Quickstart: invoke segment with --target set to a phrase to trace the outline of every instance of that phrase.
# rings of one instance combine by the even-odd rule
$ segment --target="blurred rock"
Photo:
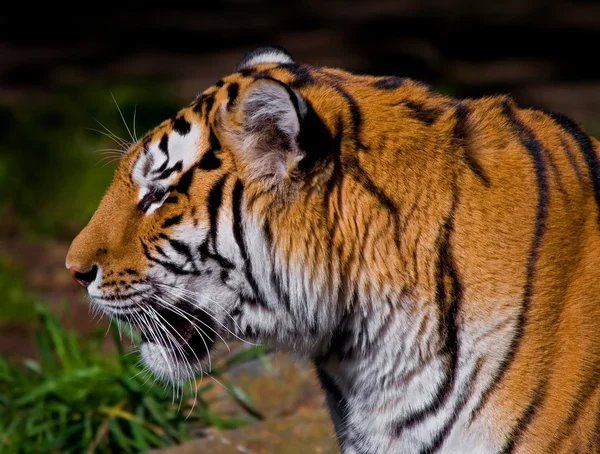
[[[339,452],[328,413],[323,409],[318,410],[303,408],[294,415],[283,418],[278,418],[250,425],[239,429],[221,432],[213,431],[209,432],[206,437],[162,450],[151,450],[146,454],[199,454],[203,453],[220,454],[333,454]]]

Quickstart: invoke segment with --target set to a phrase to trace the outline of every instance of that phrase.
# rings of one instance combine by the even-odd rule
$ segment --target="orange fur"
[[[522,316],[522,333],[515,332],[514,354],[475,417],[489,418],[495,427],[510,429],[495,435],[512,438],[517,452],[600,452],[600,279],[600,231],[591,175],[580,150],[581,145],[546,113],[517,107],[512,100],[502,96],[458,101],[435,93],[414,81],[387,80],[397,88],[380,88],[386,79],[351,74],[337,69],[306,67],[293,71],[286,66],[263,64],[250,71],[230,74],[178,114],[201,126],[205,143],[198,144],[198,150],[206,150],[211,127],[221,143],[221,168],[208,172],[195,171],[188,198],[177,194],[177,203],[166,204],[149,217],[137,210],[137,192],[128,174],[144,143],[157,140],[172,126],[169,120],[156,128],[131,149],[119,165],[113,181],[93,218],[72,244],[67,263],[84,269],[97,262],[114,275],[115,292],[137,276],[125,273],[128,268],[142,275],[149,264],[137,239],[146,238],[156,245],[167,240],[156,235],[166,219],[180,213],[201,225],[207,222],[206,202],[209,190],[224,173],[234,175],[244,183],[249,211],[269,223],[277,250],[291,263],[303,264],[316,275],[325,275],[332,291],[352,280],[364,291],[376,293],[387,286],[401,287],[416,300],[435,301],[440,229],[452,215],[450,248],[463,289],[456,324],[480,320],[492,329],[495,320]],[[309,171],[295,176],[298,161],[288,161],[286,191],[276,191],[251,173],[242,150],[235,148],[245,119],[236,105],[228,106],[227,86],[239,83],[238,103],[258,73],[286,83],[308,101],[327,129],[336,148]],[[524,143],[528,129],[539,144],[548,198],[541,221],[539,180],[534,159]],[[535,256],[532,260],[532,241],[539,228],[544,230]],[[223,193],[228,200],[234,183],[230,178]],[[498,374],[482,363],[482,374]],[[530,275],[530,298],[523,296]],[[351,299],[346,300],[349,310],[354,310]],[[466,109],[462,119],[458,109]]]

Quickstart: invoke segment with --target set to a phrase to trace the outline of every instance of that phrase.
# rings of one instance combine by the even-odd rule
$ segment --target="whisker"
[[[121,139],[115,136],[113,136],[101,130],[93,128],[87,128],[88,130],[100,133],[101,134],[112,140],[118,145],[122,147],[123,147],[123,155],[126,152],[129,145]]]
[[[111,96],[118,110],[122,120],[133,142],[137,141],[135,140],[133,135],[130,130],[129,127],[126,122],[122,112],[112,92],[111,91]]]
[[[168,324],[175,333],[177,333],[184,343],[187,344],[187,342],[171,324],[157,311],[153,309],[152,310]],[[208,357],[209,369],[212,370],[212,365],[210,353],[208,346],[202,334],[200,333],[199,332],[202,342],[204,343],[207,353]],[[192,351],[197,360],[200,365],[201,363],[199,359],[193,350]],[[155,294],[153,299],[158,300],[158,298]],[[190,322],[189,318],[187,321]]]
[[[103,162],[108,160],[111,161],[117,161],[121,159],[123,157],[120,155],[111,154],[105,153],[97,162],[97,164],[99,164]]]
[[[208,325],[200,320],[196,317],[181,308],[176,306],[175,304],[171,304],[163,299],[157,295],[154,295],[155,300],[159,305],[161,307],[171,311],[180,316],[192,324],[192,320],[190,320],[190,316],[194,320],[204,325],[211,330],[220,337],[217,332]],[[206,336],[212,343],[213,338],[207,335],[200,327],[195,326],[193,327],[198,329],[197,333]]]
[[[184,420],[188,421],[187,420],[191,415],[197,403],[198,397],[198,389],[199,385],[197,381],[195,375],[194,378],[194,382],[193,387],[191,383],[190,384],[190,389],[194,394],[194,398],[193,403],[189,411]],[[203,375],[203,371],[201,366],[200,368],[201,377],[200,380],[200,384],[202,381]]]
[[[143,324],[142,325],[152,338],[154,342],[158,345],[163,345],[158,340],[157,334],[153,326],[146,317],[148,313],[146,309],[142,304],[138,307],[140,307],[144,313],[142,314],[138,314]],[[168,368],[171,375],[173,378],[174,373],[171,367],[169,359],[167,355],[166,348],[160,348],[159,351]],[[175,401],[175,388],[174,383],[172,387],[173,391],[172,405]]]
[[[132,143],[127,142],[127,141],[116,134],[105,125],[103,123],[96,119],[94,119],[110,136],[112,138],[124,148],[124,151],[126,151]]]
[[[94,152],[99,153],[103,155],[119,155],[121,158],[123,154],[123,150],[114,148],[106,148],[102,149],[94,150]]]
[[[133,137],[136,142],[138,141],[137,135],[136,132],[136,118],[137,108],[137,104],[135,104],[133,116]]]
[[[159,299],[164,303],[161,306],[181,316],[189,322],[193,324],[190,317],[194,320],[203,325],[207,328],[214,332],[225,345],[231,353],[231,349],[223,337],[213,328],[204,322],[188,312],[184,309],[175,305],[176,304],[170,304],[166,301],[161,298]],[[214,340],[203,331],[200,327],[195,326],[193,327],[200,330],[199,334],[202,334],[209,338],[212,342]],[[214,316],[213,319],[216,320]]]
[[[106,331],[104,336],[106,337],[107,336],[109,331],[110,331],[112,324],[112,318],[109,318],[109,323]]]
[[[262,344],[257,344],[242,338],[229,329],[212,314],[208,310],[208,308],[201,307],[194,303],[199,303],[197,293],[190,291],[186,289],[182,289],[159,283],[155,284],[169,290],[173,293],[178,292],[189,295],[187,297],[180,295],[180,297],[184,299],[198,309],[201,310],[211,317],[223,328],[238,340],[252,346],[258,346]],[[205,298],[210,302],[216,305],[226,313],[240,332],[243,331],[237,322],[218,302],[209,298]]]
[[[157,320],[159,328],[164,332],[171,346],[178,349],[181,354],[181,358],[184,362],[186,370],[189,372],[191,377],[194,377],[194,372],[187,358],[182,346],[177,342],[175,340],[173,336],[159,320]],[[185,341],[183,338],[172,326],[159,312],[149,306],[147,310],[152,311],[153,315],[155,315],[163,319],[171,328],[174,331]],[[181,385],[181,392],[179,405],[178,412],[181,408],[183,399],[184,389],[184,385]],[[192,352],[199,364],[200,362],[197,356],[193,350]],[[178,372],[177,377],[178,382],[182,381]]]
[[[164,307],[176,313],[184,318],[191,323],[191,320],[189,320],[188,316],[204,326],[214,332],[225,345],[229,352],[231,352],[231,349],[226,341],[215,329],[193,315],[186,311],[182,308],[178,307],[174,304],[169,304],[165,301]],[[212,341],[212,339],[206,334],[202,328],[194,326],[197,328]],[[208,314],[213,320],[218,321],[212,314]],[[228,329],[221,324],[226,330]],[[184,300],[189,301],[184,298]]]
[[[95,121],[109,134],[113,137],[121,142],[121,143],[126,145],[128,143],[127,142],[111,130],[105,125],[97,119],[94,118]]]
[[[117,157],[106,157],[99,160],[96,164],[97,165],[99,165],[103,163],[102,167],[106,167],[105,166],[118,161],[121,159],[121,156]]]

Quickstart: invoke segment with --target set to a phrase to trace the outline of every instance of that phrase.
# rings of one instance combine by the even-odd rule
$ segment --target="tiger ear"
[[[251,178],[259,178],[270,181],[273,185],[279,185],[294,178],[295,171],[304,156],[299,144],[299,139],[302,120],[307,111],[307,104],[298,93],[282,82],[268,78],[254,80],[238,100],[238,127],[234,135],[236,143],[235,148],[240,155]]]

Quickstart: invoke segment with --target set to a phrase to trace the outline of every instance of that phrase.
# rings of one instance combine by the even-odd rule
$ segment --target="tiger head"
[[[66,266],[76,281],[86,288],[92,303],[109,316],[135,325],[142,331],[141,356],[152,372],[167,380],[180,381],[200,371],[214,342],[232,336],[263,341],[270,340],[309,349],[332,329],[336,311],[324,295],[318,302],[317,274],[306,273],[309,256],[296,254],[301,250],[322,248],[319,238],[296,236],[298,229],[306,229],[311,207],[302,201],[316,185],[327,183],[328,165],[321,158],[334,143],[329,127],[299,90],[301,69],[282,48],[263,48],[248,54],[238,65],[235,72],[221,80],[172,117],[149,132],[124,154],[109,186],[88,225],[74,238],[66,258]],[[308,296],[300,286],[316,293]],[[292,235],[281,235],[282,229]]]

